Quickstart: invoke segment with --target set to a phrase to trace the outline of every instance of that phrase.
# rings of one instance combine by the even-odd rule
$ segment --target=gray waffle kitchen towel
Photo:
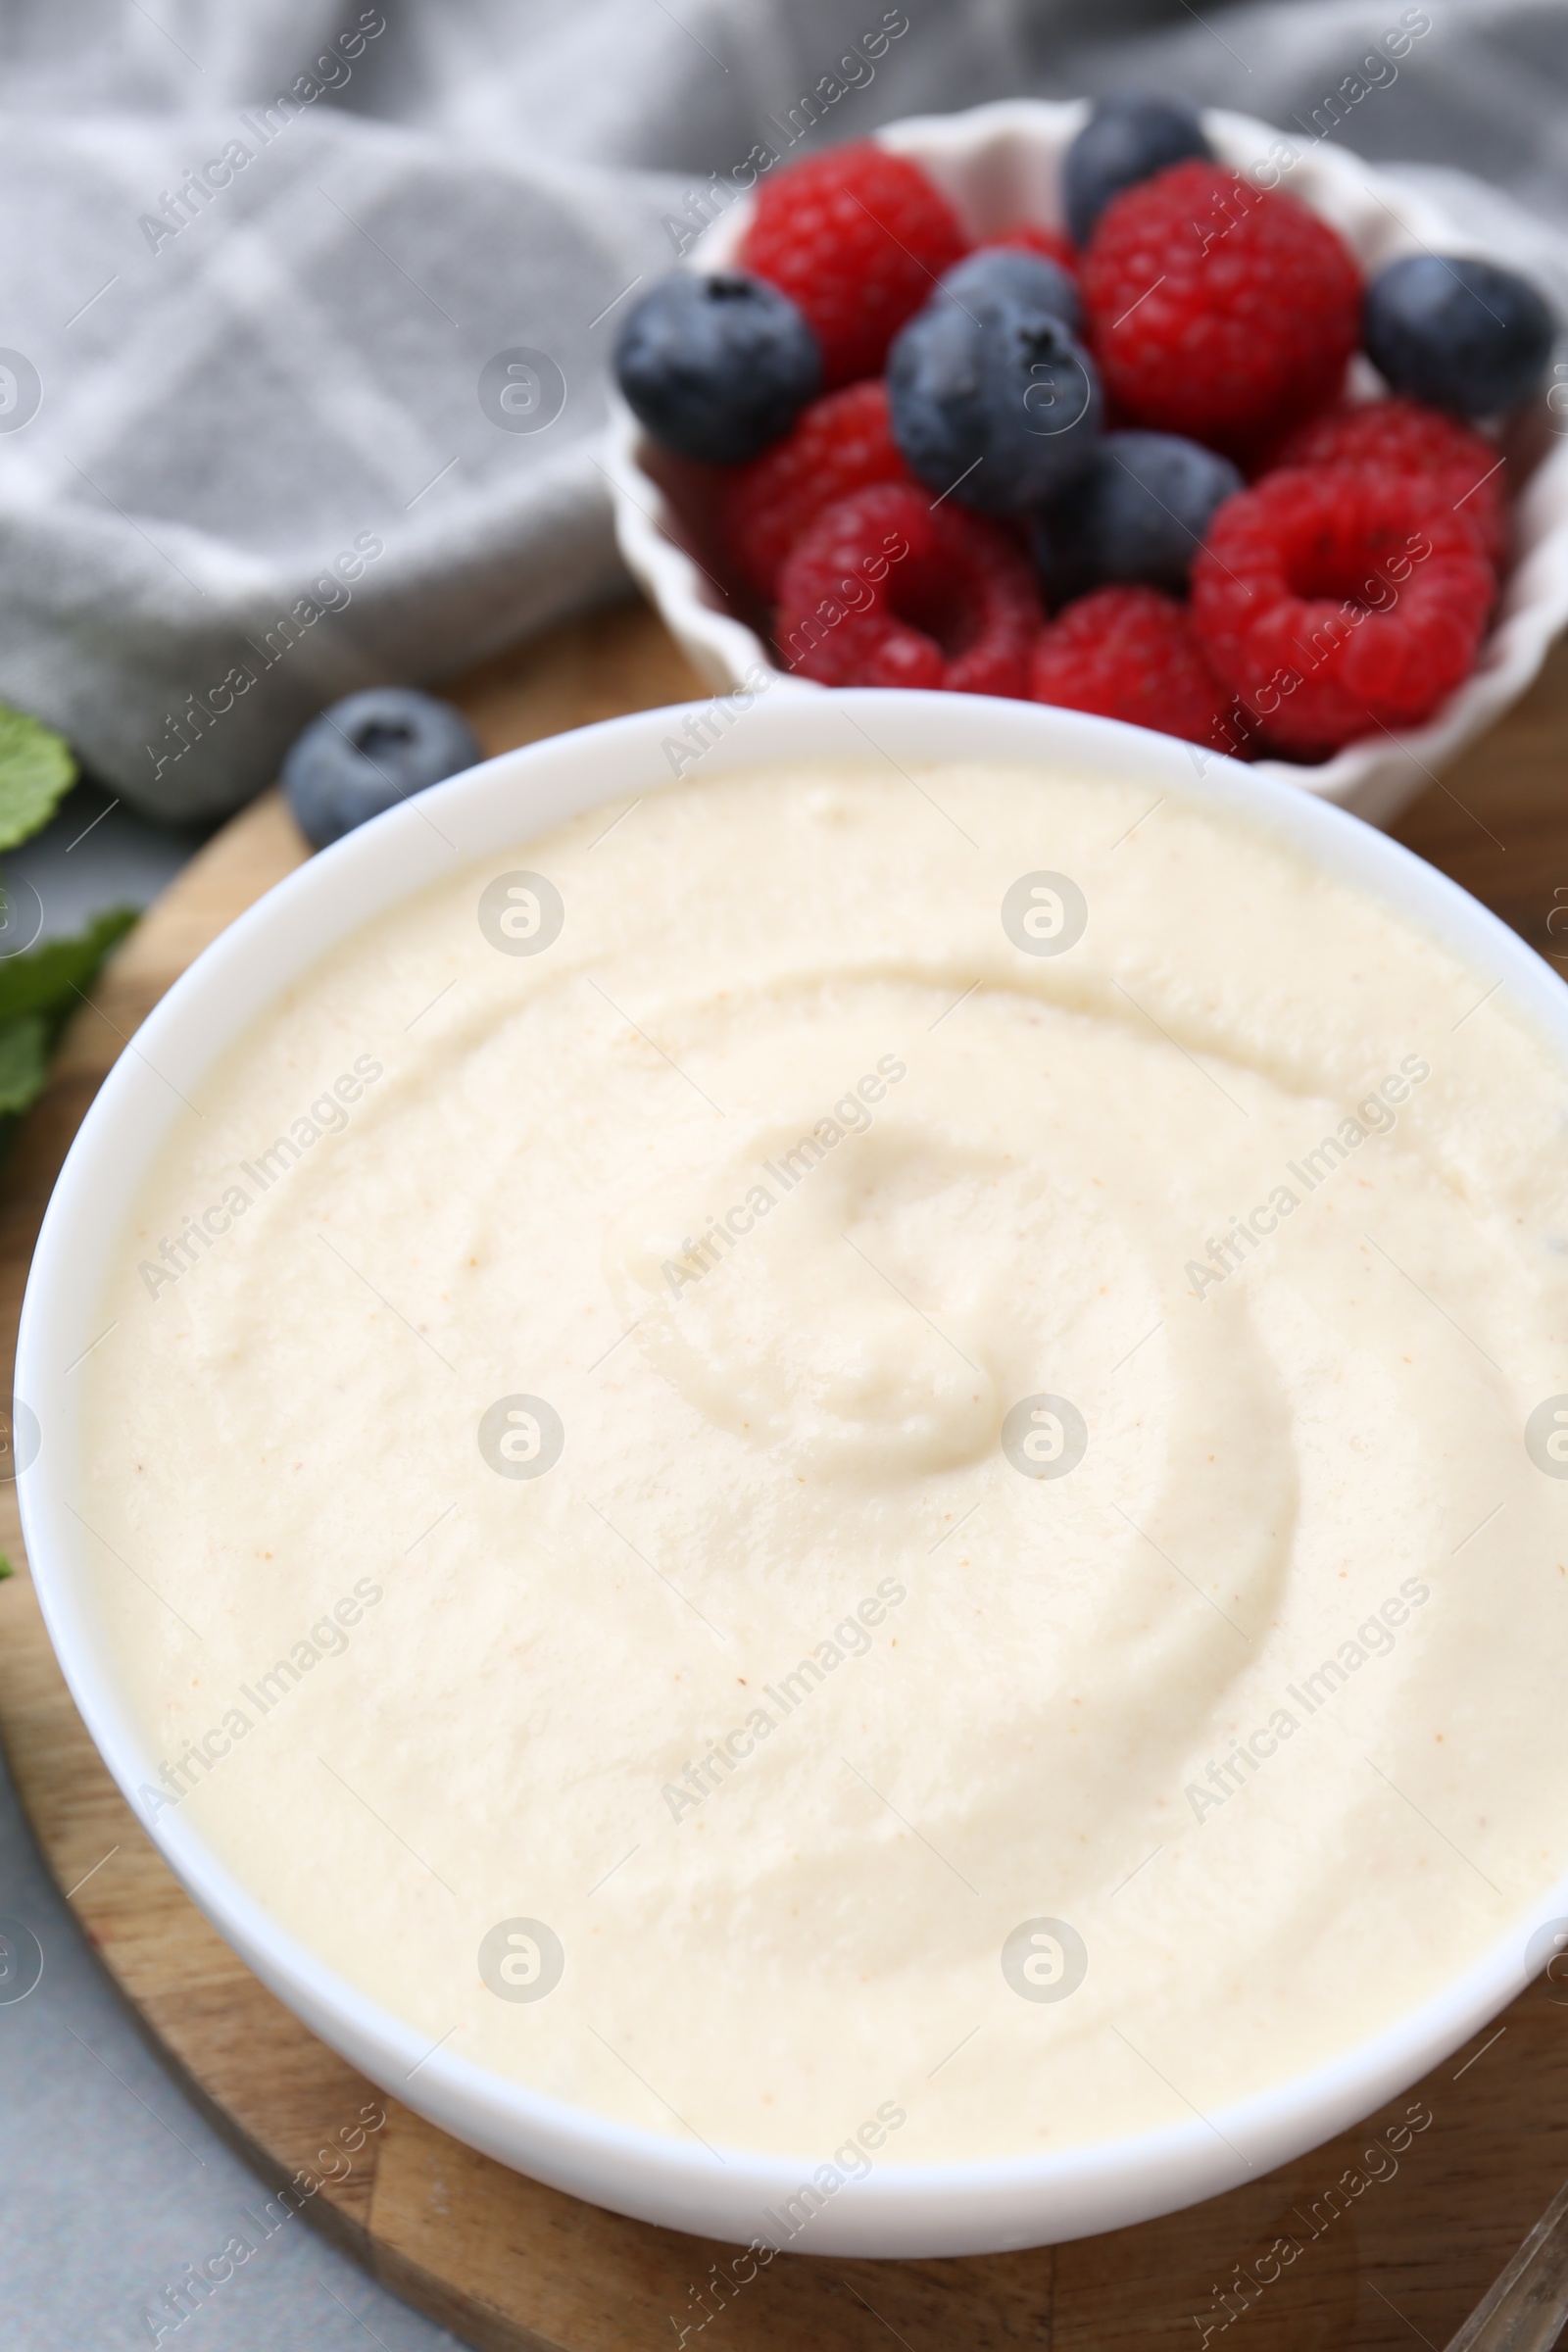
[[[1423,31],[1392,79],[1348,97],[1360,59],[1403,14],[1403,0],[1298,0],[1200,15],[1182,0],[11,0],[0,143],[0,693],[64,728],[105,782],[149,812],[182,817],[225,811],[270,780],[292,733],[328,699],[380,678],[436,679],[619,584],[597,451],[607,357],[630,291],[674,261],[678,222],[760,142],[855,136],[895,116],[1024,91],[1057,95],[1138,81],[1334,133],[1368,156],[1477,171],[1548,217],[1568,212],[1568,28],[1560,0],[1423,0]],[[812,96],[852,54],[830,108]]]

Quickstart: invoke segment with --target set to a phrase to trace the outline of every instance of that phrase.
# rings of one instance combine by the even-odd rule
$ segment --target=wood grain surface
[[[781,2255],[760,2270],[725,2247],[620,2219],[533,2183],[448,2138],[396,2099],[343,2180],[326,2180],[324,2151],[376,2093],[265,1990],[184,1896],[107,1776],[61,1681],[24,1570],[13,1489],[0,1485],[0,1544],[20,1570],[0,1591],[0,1737],[49,1864],[115,1982],[188,2082],[276,2185],[302,2172],[320,2183],[303,2207],[381,2278],[484,2352],[616,2352],[710,2341],[724,2352],[869,2352],[1049,2347],[1054,2352],[1134,2352],[1224,2340],[1225,2352],[1331,2352],[1444,2344],[1568,2173],[1568,1992],[1540,1983],[1425,2082],[1339,2140],[1227,2196],[1139,2229],[1011,2257],[887,2263]],[[29,1256],[54,1175],[99,1082],[157,999],[211,938],[307,854],[275,793],[236,817],[185,869],[120,953],[65,1039],[47,1093],[27,1121],[0,1181],[0,1345],[11,1351]],[[1568,650],[1560,646],[1531,697],[1408,811],[1396,833],[1494,908],[1560,970],[1568,965]],[[653,614],[628,605],[579,621],[475,672],[453,690],[491,752],[609,714],[703,691]]]

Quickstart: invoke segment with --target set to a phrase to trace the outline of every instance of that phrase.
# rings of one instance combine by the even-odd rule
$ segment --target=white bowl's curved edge
[[[1513,574],[1477,669],[1425,726],[1351,745],[1316,767],[1263,759],[1251,772],[1321,797],[1376,824],[1387,824],[1520,697],[1539,673],[1552,640],[1568,622],[1568,434],[1539,466],[1516,513],[1516,526],[1530,542]],[[783,686],[811,693],[812,684],[779,669],[771,650],[751,626],[721,610],[722,591],[678,544],[678,523],[662,491],[639,464],[639,426],[613,392],[604,466],[612,487],[616,539],[623,559],[700,675],[719,693]],[[957,201],[968,206],[978,175],[987,178],[991,210],[1056,212],[1060,155],[1088,113],[1088,102],[1009,98],[955,114],[906,118],[872,134],[882,146],[917,158]],[[1429,194],[1396,186],[1347,149],[1325,140],[1308,146],[1259,120],[1225,110],[1207,110],[1201,119],[1218,155],[1244,169],[1267,160],[1282,140],[1298,154],[1283,181],[1353,236],[1374,265],[1420,245],[1485,253],[1490,249]],[[713,270],[733,261],[751,217],[754,201],[745,195],[710,225],[685,258],[689,267]]]
[[[49,1429],[76,1419],[67,1383],[95,1303],[91,1262],[134,1175],[175,1115],[170,1069],[190,1085],[250,1015],[219,1013],[236,998],[268,1000],[368,915],[447,869],[542,830],[570,811],[663,782],[662,743],[704,705],[635,713],[507,753],[378,818],[288,877],[208,948],[150,1015],[91,1104],[47,1209],[22,1311],[16,1394],[40,1407],[46,1443],[17,1486],[40,1603],[71,1691],[106,1763],[132,1807],[157,1771],[150,1746],[96,1650],[83,1529],[53,1471]],[[1129,2226],[1223,2191],[1335,2135],[1455,2051],[1530,1981],[1526,1947],[1536,1929],[1568,1914],[1568,1873],[1486,1955],[1396,2026],[1311,2072],[1207,2118],[1056,2156],[882,2168],[840,2190],[799,2233],[799,2251],[881,2257],[996,2253]],[[556,2187],[648,2222],[743,2243],[787,2237],[769,2222],[812,2176],[817,2160],[717,2153],[591,2114],[501,2079],[415,2034],[285,1934],[177,1812],[146,1826],[192,1898],[270,1988],[374,2083],[473,2146]],[[937,694],[823,691],[747,705],[726,736],[721,767],[814,755],[862,757],[867,721],[912,762],[971,754],[997,759],[1055,757],[1090,774],[1133,772],[1270,829],[1446,937],[1502,979],[1568,1050],[1568,988],[1514,933],[1435,869],[1334,808],[1220,758],[1197,774],[1177,740],[1046,706]],[[853,702],[857,715],[846,736],[839,706]]]

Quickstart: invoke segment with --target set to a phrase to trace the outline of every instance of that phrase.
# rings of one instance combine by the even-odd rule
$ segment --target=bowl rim
[[[1481,647],[1476,668],[1419,727],[1361,737],[1315,767],[1272,757],[1252,763],[1254,771],[1347,806],[1375,822],[1386,822],[1525,693],[1568,617],[1568,431],[1541,455],[1513,511],[1535,542],[1518,548]],[[717,689],[733,685],[760,667],[774,681],[810,695],[817,684],[779,669],[772,650],[750,624],[713,602],[703,566],[684,547],[678,504],[643,465],[643,432],[612,380],[601,463],[611,488],[616,539],[622,558],[703,677]],[[1242,169],[1267,158],[1271,142],[1284,139],[1302,152],[1280,183],[1341,226],[1373,199],[1386,253],[1435,248],[1505,260],[1431,191],[1411,189],[1332,140],[1303,141],[1259,119],[1226,109],[1204,109],[1200,117],[1218,157]],[[870,133],[872,141],[922,163],[954,194],[967,172],[1010,152],[1030,152],[1049,168],[1088,113],[1089,101],[1007,98],[946,114],[903,118]],[[746,192],[713,220],[674,266],[700,270],[732,266],[756,203]]]
[[[386,2090],[461,2139],[553,2186],[638,2219],[738,2243],[769,2243],[769,2209],[797,2194],[821,2160],[708,2150],[543,2094],[444,2048],[360,1991],[273,1918],[175,1807],[146,1816],[157,1764],[94,1618],[86,1527],[68,1500],[81,1431],[69,1381],[97,1325],[94,1306],[133,1197],[192,1088],[261,1011],[349,932],[447,872],[527,843],[576,811],[671,783],[669,750],[688,718],[710,726],[714,705],[696,703],[623,715],[505,753],[388,811],[294,871],[209,945],[160,1001],[111,1070],[74,1138],[45,1213],[22,1307],[15,1394],[36,1412],[42,1443],[17,1481],[26,1548],[45,1620],[74,1699],[121,1790],[190,1897],[266,1984],[326,2041]],[[1529,1939],[1568,1911],[1568,1863],[1559,1881],[1477,1960],[1387,2029],[1213,2115],[1052,2154],[877,2166],[811,2216],[800,2251],[932,2257],[1014,2250],[1135,2224],[1220,2192],[1295,2157],[1359,2120],[1460,2045],[1530,1981]],[[1364,889],[1506,984],[1568,1059],[1568,985],[1495,916],[1436,868],[1339,808],[1165,736],[1048,706],[939,693],[824,689],[812,696],[762,696],[735,719],[711,774],[815,757],[864,765],[866,739],[896,764],[959,760],[1052,763],[1091,776],[1128,776],[1261,830]]]

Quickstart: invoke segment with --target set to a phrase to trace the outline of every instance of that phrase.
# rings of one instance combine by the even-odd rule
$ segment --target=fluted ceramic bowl
[[[1250,772],[1296,785],[1378,823],[1386,822],[1524,693],[1568,615],[1568,411],[1563,382],[1555,382],[1509,429],[1510,459],[1529,477],[1514,507],[1514,555],[1477,668],[1423,727],[1358,740],[1319,766],[1260,760]],[[754,603],[728,575],[712,525],[711,485],[701,469],[662,462],[624,404],[614,395],[604,464],[612,487],[617,540],[625,561],[702,677],[717,690],[765,685],[808,695],[822,689],[782,671],[758,626]],[[1217,156],[1245,171],[1255,166],[1323,216],[1345,237],[1367,272],[1420,249],[1476,254],[1528,270],[1528,259],[1480,242],[1461,217],[1395,182],[1342,147],[1289,136],[1253,118],[1210,110],[1202,122]],[[916,160],[946,191],[976,237],[1023,218],[1061,225],[1060,168],[1065,149],[1087,117],[1087,104],[1018,100],[898,122],[877,133],[881,145]],[[739,198],[687,252],[684,266],[705,271],[733,264],[755,206],[751,196]],[[1356,361],[1351,389],[1365,396],[1381,388],[1368,364]],[[1286,149],[1299,158],[1279,176]]]

